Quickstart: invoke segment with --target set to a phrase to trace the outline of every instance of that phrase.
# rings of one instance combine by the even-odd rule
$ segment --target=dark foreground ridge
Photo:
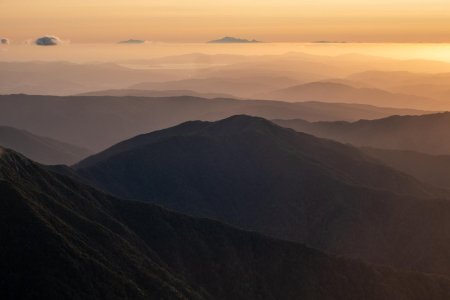
[[[0,188],[2,217],[0,223],[0,298],[5,299],[225,299],[397,299],[448,299],[450,295],[450,282],[442,277],[413,273],[403,273],[383,268],[331,257],[298,244],[271,239],[257,234],[238,230],[213,221],[196,219],[174,213],[150,204],[120,200],[102,193],[71,178],[54,173],[9,150],[0,149]]]

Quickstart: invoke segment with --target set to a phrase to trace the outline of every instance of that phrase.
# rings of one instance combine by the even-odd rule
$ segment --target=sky
[[[450,42],[450,0],[444,0],[302,0],[130,0],[0,0],[0,37],[6,37],[14,41],[22,41],[48,34],[58,36],[64,40],[80,43],[109,43],[131,38],[167,42],[202,42],[226,36],[232,36],[274,42],[304,42],[320,40],[358,42]]]

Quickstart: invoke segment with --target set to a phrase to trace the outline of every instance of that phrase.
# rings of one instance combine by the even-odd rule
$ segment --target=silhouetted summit
[[[239,115],[215,122],[187,122],[174,127],[138,136],[118,144],[77,164],[75,168],[80,175],[99,187],[124,198],[157,203],[173,210],[199,217],[208,217],[246,229],[257,231],[277,237],[306,243],[310,246],[336,254],[409,269],[450,274],[450,243],[440,241],[450,241],[450,201],[436,198],[448,198],[448,192],[430,186],[388,167],[353,147],[284,128],[261,118]],[[434,244],[432,251],[427,245]]]

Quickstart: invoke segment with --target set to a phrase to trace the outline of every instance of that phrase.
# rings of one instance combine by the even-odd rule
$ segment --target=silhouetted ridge
[[[75,168],[78,174],[99,187],[123,198],[157,203],[170,209],[198,217],[208,217],[242,228],[260,232],[276,237],[301,242],[327,252],[413,270],[450,274],[450,204],[448,191],[425,184],[410,176],[392,169],[354,147],[280,127],[264,119],[246,116],[236,116],[215,122],[189,122],[167,129],[135,137],[79,163]]]
[[[369,155],[377,159],[391,167],[411,175],[424,182],[445,188],[450,189],[450,155],[433,155],[407,150],[391,150],[367,147],[363,147],[362,150]]]
[[[88,150],[69,144],[45,137],[36,135],[26,131],[6,126],[0,126],[0,144],[4,147],[13,149],[22,153],[41,163],[48,164],[72,164],[86,157],[90,154]]]
[[[277,124],[321,137],[328,138],[343,142],[351,143],[358,146],[365,146],[397,150],[408,150],[440,155],[450,154],[450,141],[447,136],[450,131],[450,112],[439,113],[416,116],[391,116],[386,118],[374,120],[361,120],[354,122],[307,122],[303,120],[279,120],[275,121]]]
[[[36,134],[44,136],[97,151],[101,151],[112,145],[136,135],[166,128],[190,120],[206,120],[210,121],[219,120],[237,114],[245,114],[259,116],[268,119],[287,119],[302,118],[310,121],[325,120],[346,120],[373,119],[395,114],[418,114],[426,112],[416,110],[383,108],[365,105],[311,102],[297,103],[289,103],[278,101],[243,100],[229,99],[206,99],[195,97],[159,97],[155,98],[141,97],[96,97],[86,96],[56,97],[52,96],[0,95],[0,119],[2,124],[31,131]],[[261,82],[256,80],[255,84],[261,87]],[[239,83],[245,87],[246,83]]]

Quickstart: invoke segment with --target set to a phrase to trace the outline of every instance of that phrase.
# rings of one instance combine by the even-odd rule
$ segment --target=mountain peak
[[[172,127],[161,130],[139,135],[130,139],[114,145],[106,150],[95,155],[89,157],[77,163],[74,167],[81,168],[96,162],[99,158],[104,159],[129,150],[142,146],[153,144],[165,139],[176,137],[191,137],[193,136],[210,138],[215,140],[227,137],[240,135],[244,133],[249,133],[274,137],[281,136],[283,132],[295,132],[291,129],[284,128],[274,123],[263,118],[247,115],[236,115],[217,121],[212,122],[204,121],[188,121]]]
[[[239,114],[241,115],[234,115],[216,122],[210,122],[213,124],[224,124],[229,125],[233,124],[240,125],[261,125],[279,127],[279,126],[273,123],[272,122],[261,117],[254,116],[243,114]]]
[[[227,36],[222,38],[221,39],[209,41],[208,43],[260,43],[262,42],[253,39],[253,40],[244,39],[232,37]]]
[[[277,125],[272,122],[260,117],[251,116],[247,115],[235,115],[225,119],[214,122],[209,123],[209,126],[205,127],[203,132],[213,134],[213,136],[225,136],[237,134],[248,131],[257,132],[267,134],[288,130]]]

